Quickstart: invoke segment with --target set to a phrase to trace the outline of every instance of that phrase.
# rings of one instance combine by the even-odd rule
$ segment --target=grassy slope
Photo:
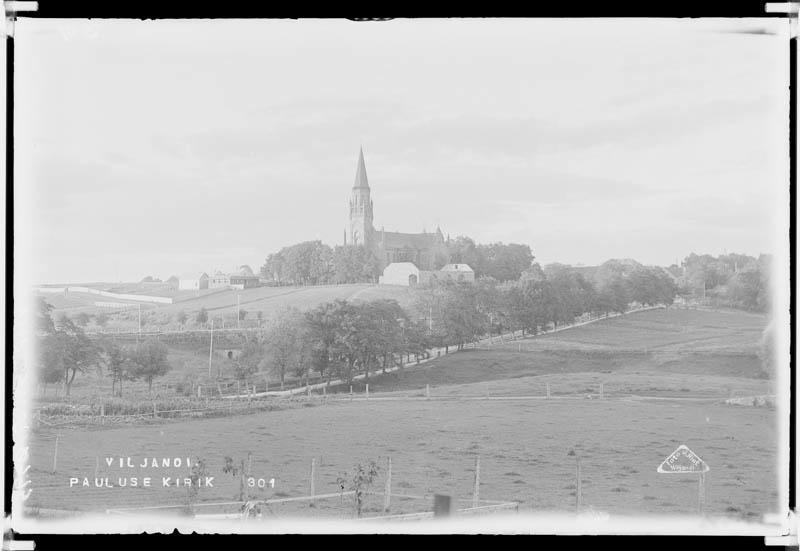
[[[758,343],[767,320],[763,317],[747,314],[684,310],[663,310],[632,314],[549,335],[503,344],[495,344],[488,350],[469,350],[441,358],[417,368],[372,378],[370,389],[376,391],[418,391],[428,384],[434,387],[461,385],[465,387],[443,389],[442,392],[482,394],[488,391],[499,394],[545,393],[545,383],[550,383],[552,393],[598,392],[599,382],[604,381],[604,392],[691,394],[719,395],[769,392],[769,383],[759,378],[761,365],[757,355]]]

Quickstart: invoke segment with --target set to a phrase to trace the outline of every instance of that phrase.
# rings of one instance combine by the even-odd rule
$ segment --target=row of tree
[[[626,273],[607,275],[599,286],[576,269],[565,265],[553,264],[542,269],[537,264],[522,280],[502,282],[484,276],[473,284],[445,281],[418,291],[416,303],[407,312],[393,299],[354,303],[340,300],[323,304],[305,313],[292,309],[282,312],[259,338],[248,342],[236,362],[237,378],[246,379],[257,372],[272,372],[283,384],[288,374],[308,380],[315,372],[328,381],[336,377],[350,382],[356,374],[364,374],[367,382],[371,373],[397,365],[407,356],[425,356],[433,346],[460,348],[487,335],[515,330],[535,334],[549,327],[572,323],[586,313],[625,312],[633,301],[644,305],[671,304],[675,296],[676,286],[671,276],[661,269],[638,266]]]

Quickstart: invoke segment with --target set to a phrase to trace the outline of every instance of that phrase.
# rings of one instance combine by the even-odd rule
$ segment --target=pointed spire
[[[358,162],[356,175],[355,179],[354,188],[364,188],[369,189],[368,181],[367,176],[364,159],[363,152],[363,148],[360,147],[359,157]]]

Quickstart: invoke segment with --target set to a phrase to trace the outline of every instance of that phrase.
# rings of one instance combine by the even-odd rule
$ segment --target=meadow
[[[35,429],[31,434],[31,506],[58,509],[100,510],[184,502],[186,488],[69,488],[69,477],[100,477],[151,476],[160,486],[161,470],[105,468],[103,457],[199,457],[205,460],[217,484],[199,491],[202,501],[228,501],[238,493],[238,480],[222,472],[225,455],[240,461],[252,453],[252,476],[276,480],[275,488],[254,489],[254,497],[302,496],[308,494],[310,461],[316,458],[316,494],[339,491],[336,480],[360,462],[393,460],[393,491],[415,495],[442,493],[465,499],[471,496],[475,456],[481,456],[481,498],[518,501],[522,510],[575,510],[575,452],[582,459],[582,495],[585,508],[612,513],[641,514],[693,514],[697,505],[697,476],[657,474],[658,464],[680,444],[687,445],[712,467],[707,477],[707,512],[752,520],[777,509],[776,418],[775,409],[725,405],[728,396],[772,393],[771,382],[762,377],[757,348],[766,318],[749,314],[672,309],[632,314],[557,333],[444,356],[420,366],[370,379],[370,401],[313,397],[299,407],[225,418],[153,422],[140,426],[60,429],[57,473],[51,473],[56,429]],[[272,508],[268,514],[348,515],[353,513],[341,499],[311,507],[307,504]],[[392,512],[411,512],[431,505],[394,500]],[[368,502],[368,514],[378,514],[379,498]],[[498,398],[525,395],[539,398],[524,400],[503,400]],[[432,400],[422,399],[429,384]],[[382,490],[382,473],[373,486]],[[604,385],[604,399],[599,399],[599,383]],[[552,399],[543,398],[549,384]]]

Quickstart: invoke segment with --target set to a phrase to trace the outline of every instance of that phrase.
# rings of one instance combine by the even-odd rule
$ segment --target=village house
[[[180,275],[178,286],[179,290],[197,290],[208,289],[209,283],[209,276],[204,272],[194,272],[190,273]]]

